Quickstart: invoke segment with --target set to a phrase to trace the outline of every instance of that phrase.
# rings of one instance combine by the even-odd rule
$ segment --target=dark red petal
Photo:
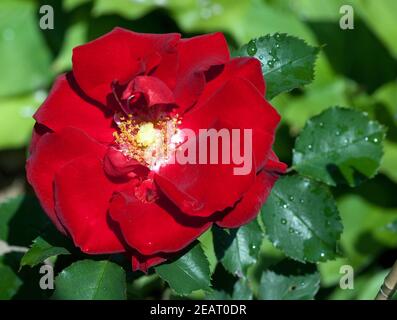
[[[266,200],[269,195],[272,188],[274,184],[278,178],[278,175],[265,171],[263,171],[258,174],[255,182],[252,186],[239,202],[237,203],[235,207],[226,213],[223,218],[216,222],[216,224],[222,227],[227,228],[236,228],[249,222],[254,219],[257,215],[260,209]]]
[[[137,76],[130,84],[127,88],[124,94],[130,95],[138,92],[143,94],[146,100],[148,106],[151,106],[159,104],[171,104],[175,102],[174,96],[171,90],[167,87],[165,83],[158,79],[154,77],[148,76]],[[128,96],[123,96],[122,99],[128,99]]]
[[[38,123],[37,122],[34,126],[32,133],[32,135],[29,148],[29,154],[31,154],[35,151],[37,143],[41,138],[41,137],[47,133],[51,133],[52,131],[48,128],[45,126]]]
[[[145,70],[145,58],[152,56],[157,52],[161,53],[170,51],[175,47],[180,37],[180,34],[149,34],[137,33],[119,28],[117,28],[109,33],[87,44],[77,47],[73,51],[73,72],[79,85],[86,94],[100,102],[106,105],[106,97],[111,91],[111,84],[114,79],[120,82],[128,82],[132,77]],[[150,62],[150,68],[153,68],[152,62]]]
[[[179,251],[188,245],[210,227],[211,223],[209,222],[190,218],[184,215],[167,199],[163,197],[152,203],[144,203],[138,200],[130,192],[122,192],[115,195],[112,200],[110,206],[110,214],[112,218],[119,223],[124,238],[129,245],[144,255],[152,255],[161,252],[166,253]]]
[[[269,157],[267,162],[265,165],[264,169],[268,171],[269,172],[273,172],[282,174],[285,173],[288,167],[285,163],[279,161],[278,157],[277,156],[273,150],[269,153]]]
[[[233,170],[237,167],[233,164],[182,164],[177,163],[173,164],[168,164],[160,169],[159,173],[155,177],[156,182],[164,193],[184,212],[193,216],[200,216],[204,217],[212,215],[218,211],[222,211],[229,207],[233,206],[249,188],[254,181],[255,173],[255,169],[250,170],[248,174],[242,175],[236,175]]]
[[[229,80],[204,102],[199,106],[195,107],[192,111],[185,114],[183,118],[181,128],[188,128],[198,132],[199,129],[214,127],[215,123],[224,125],[224,128],[252,129],[253,139],[253,150],[256,167],[260,170],[266,162],[274,140],[275,131],[280,120],[280,117],[275,109],[264,99],[262,95],[250,81],[237,77]]]
[[[201,74],[212,66],[223,64],[230,60],[230,56],[226,40],[222,33],[214,33],[181,40],[178,45],[179,57],[179,63],[176,87],[174,91],[177,103],[180,107],[181,113],[192,105],[197,101],[199,95],[203,89],[205,84],[205,77]]]
[[[100,107],[88,102],[81,97],[73,88],[76,84],[71,76],[61,75],[57,79],[47,99],[38,110],[34,116],[37,122],[46,126],[54,131],[59,131],[66,127],[72,127],[80,129],[93,138],[104,143],[108,143],[114,140],[112,133],[116,130],[112,126],[113,119],[110,115],[106,116],[104,110]]]
[[[77,158],[58,171],[55,178],[55,190],[56,210],[59,218],[71,236],[76,246],[80,247],[83,252],[93,254],[100,254],[120,252],[125,251],[124,246],[120,240],[122,238],[117,225],[109,219],[108,212],[109,204],[112,194],[126,185],[113,183],[105,176],[100,158],[91,155],[83,157]]]
[[[241,78],[249,81],[260,93],[264,98],[265,90],[265,83],[261,68],[260,61],[254,58],[243,57],[239,58],[235,58],[228,62],[224,65],[211,68],[207,74],[207,84],[195,107],[199,107],[206,103],[207,100],[229,80],[233,78]]]
[[[135,271],[142,271],[146,273],[150,267],[156,266],[157,265],[167,260],[168,259],[161,255],[159,255],[145,256],[138,253],[133,253],[131,258],[132,266],[132,270]]]
[[[116,178],[132,178],[138,175],[144,176],[148,174],[149,169],[138,162],[137,160],[128,158],[124,154],[113,147],[109,147],[103,160],[104,164],[104,169],[106,173],[109,177]]]
[[[44,210],[60,231],[65,232],[65,231],[56,214],[54,207],[54,200],[53,185],[55,173],[70,161],[78,157],[89,154],[96,155],[103,155],[106,150],[105,147],[89,137],[80,130],[72,128],[65,128],[58,132],[54,133],[47,133],[39,139],[36,144],[35,149],[27,161],[26,167],[27,175],[27,179],[34,189],[39,199]]]

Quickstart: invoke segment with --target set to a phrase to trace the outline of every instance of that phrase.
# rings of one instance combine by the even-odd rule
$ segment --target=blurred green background
[[[45,98],[55,77],[71,68],[71,51],[73,47],[93,39],[118,26],[141,32],[165,33],[180,32],[186,37],[197,34],[218,31],[224,32],[232,49],[236,49],[253,38],[270,33],[283,32],[302,38],[312,45],[322,46],[322,51],[316,63],[316,78],[310,86],[276,97],[272,102],[283,117],[277,135],[276,152],[284,162],[290,163],[294,139],[308,118],[331,106],[344,106],[363,110],[388,127],[387,142],[380,172],[375,178],[354,189],[339,187],[332,190],[338,200],[345,230],[340,243],[341,258],[318,265],[321,275],[321,287],[317,299],[373,299],[387,271],[397,257],[397,6],[397,0],[240,0],[66,0],[61,1],[1,0],[0,5],[0,203],[11,197],[31,192],[24,178],[24,165],[33,122],[31,116]],[[0,211],[0,271],[0,277],[8,277],[10,282],[19,283],[19,278],[33,278],[28,271],[17,274],[4,266],[13,265],[12,258],[6,257],[4,240],[14,246],[28,246],[37,234],[26,232],[22,240],[15,236],[25,224],[13,223]],[[143,277],[132,285],[139,298],[158,297],[157,279]],[[355,273],[354,290],[343,290],[339,288],[340,267],[346,264],[353,266]],[[283,255],[267,243],[263,243],[261,262],[256,267],[257,271],[281,259]],[[339,25],[340,7],[348,3],[354,8],[354,30],[342,30]],[[54,6],[54,30],[39,29],[40,5]],[[21,298],[34,295],[25,283],[22,289],[16,290],[7,297]],[[34,208],[28,203],[21,215],[30,222],[35,217],[31,212]]]

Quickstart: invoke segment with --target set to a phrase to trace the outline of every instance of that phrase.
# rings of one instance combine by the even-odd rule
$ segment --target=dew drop
[[[275,33],[274,36],[274,37],[278,42],[281,38],[281,37],[279,33]]]
[[[367,142],[369,141],[369,138],[367,136],[363,139]]]
[[[311,151],[313,147],[310,143],[308,146],[309,151],[310,149]]]
[[[336,131],[335,134],[336,136],[340,136],[341,132],[340,134],[340,131]]]
[[[321,258],[324,258],[325,257],[325,253],[323,252],[321,252],[320,255]]]
[[[324,127],[324,123],[322,122],[320,122],[319,125],[321,128]]]
[[[252,245],[252,249],[256,249],[256,246],[254,245]]]
[[[290,226],[289,231],[290,234],[295,233],[295,229],[291,227]]]
[[[281,218],[281,224],[285,225],[287,222],[287,220],[283,218],[282,220]]]
[[[274,64],[273,60],[269,60],[267,63],[267,65],[271,68],[273,68]]]
[[[294,197],[292,196],[290,196],[289,199],[290,201],[294,201]]]
[[[254,40],[252,40],[248,43],[247,47],[247,51],[248,55],[253,56],[255,55],[257,51],[257,47]]]
[[[278,44],[276,44],[276,48],[280,48],[280,45]]]
[[[263,55],[259,55],[259,59],[261,60],[265,57]]]
[[[305,202],[304,199],[300,199],[300,203],[303,204]]]
[[[288,207],[288,205],[287,204],[283,204],[283,206],[281,206],[285,209],[289,208]]]
[[[374,138],[373,141],[374,143],[378,143],[379,142],[378,138]]]

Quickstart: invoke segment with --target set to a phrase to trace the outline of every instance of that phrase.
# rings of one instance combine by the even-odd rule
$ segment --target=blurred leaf
[[[384,156],[381,163],[380,171],[385,174],[394,181],[397,182],[397,144],[389,142],[386,140],[384,143]]]
[[[339,280],[341,275],[339,272],[341,265],[351,265],[357,273],[367,266],[380,254],[387,248],[395,248],[397,245],[397,234],[393,234],[392,230],[387,230],[386,226],[397,219],[397,209],[387,209],[373,205],[356,195],[349,195],[342,198],[338,201],[338,206],[344,226],[344,231],[341,236],[340,245],[344,258],[320,264],[319,267],[322,277],[323,284],[326,286],[335,285]]]
[[[231,273],[240,277],[244,277],[246,275],[248,267],[252,265],[256,262],[262,240],[264,236],[256,219],[253,221],[237,229],[222,229],[218,227],[213,228],[214,247],[217,258],[221,262],[225,269]]]
[[[213,32],[214,30],[228,32],[235,38],[240,45],[252,38],[257,37],[265,32],[270,33],[281,32],[304,38],[308,41],[313,41],[314,39],[310,30],[298,17],[284,10],[281,10],[260,0],[242,1],[216,0],[216,2],[206,1],[186,0],[188,1],[170,0],[167,5],[168,8],[182,29],[188,32]]]
[[[351,186],[357,186],[359,183],[367,178],[371,178],[377,173],[383,153],[383,149],[382,145],[385,134],[385,129],[378,123],[369,119],[364,113],[349,109],[334,107],[309,120],[297,140],[293,154],[293,166],[299,173],[309,176],[333,186],[339,183],[346,183]]]
[[[297,175],[281,177],[276,183],[272,190],[271,194],[261,211],[261,216],[268,236],[273,245],[280,249],[291,258],[302,262],[307,261],[312,262],[325,261],[336,257],[337,246],[337,242],[343,229],[336,204],[330,192],[327,187],[309,179]]]
[[[207,294],[206,297],[207,300],[230,300],[232,299],[230,295],[224,291],[213,290]]]
[[[394,0],[370,1],[363,0],[359,0],[358,3],[353,2],[353,7],[357,10],[359,14],[364,20],[372,29],[388,48],[393,55],[397,58],[397,45],[396,41],[397,37],[396,18],[397,6],[397,2]]]
[[[284,0],[279,0],[278,2],[286,3],[287,2],[291,10],[292,10],[299,16],[303,19],[308,20],[319,21],[338,21],[342,15],[339,12],[341,6],[349,3],[349,0],[331,0],[333,1],[325,0],[318,0],[314,1],[310,0],[296,0],[292,1]]]
[[[295,88],[301,87],[311,82],[314,78],[314,65],[319,49],[307,45],[303,40],[284,34],[275,33],[274,35],[268,35],[252,40],[240,49],[240,55],[245,56],[253,56],[261,61],[262,71],[267,84],[266,94],[266,98],[270,100],[280,93],[289,91]]]
[[[250,288],[248,280],[243,278],[240,278],[235,284],[234,286],[232,299],[235,300],[252,300],[253,298],[253,294],[251,288]]]
[[[93,15],[98,16],[108,14],[117,14],[130,19],[135,19],[141,17],[147,13],[155,8],[161,1],[157,0],[134,1],[116,0],[108,1],[110,0],[94,0]],[[166,3],[166,1],[163,2]]]
[[[11,245],[22,246],[29,246],[38,234],[42,233],[44,229],[52,224],[42,210],[39,203],[35,197],[28,195],[22,195],[8,200],[0,204],[0,239],[1,239],[7,242]]]
[[[285,101],[280,101],[276,98],[271,103],[282,113],[282,121],[287,122],[291,128],[293,132],[299,132],[304,126],[307,120],[325,110],[331,105],[347,105],[350,101],[348,97],[352,91],[356,89],[356,86],[353,82],[341,77],[334,77],[331,82],[319,85],[312,85],[308,87],[303,95],[299,96],[288,97]]]
[[[46,95],[44,91],[37,91],[36,93],[18,97],[0,98],[0,149],[20,148],[26,145],[30,139],[34,123],[32,116],[44,99]]]
[[[267,270],[262,274],[259,291],[259,299],[264,300],[308,300],[313,299],[320,287],[320,277],[318,272],[313,273],[300,276],[278,274],[272,271]]]
[[[72,65],[72,52],[73,48],[79,45],[84,44],[87,40],[87,32],[88,26],[86,21],[81,21],[74,24],[66,31],[65,40],[61,49],[61,50],[56,59],[53,63],[53,68],[56,73],[60,73],[71,69]]]
[[[60,255],[66,255],[71,253],[67,249],[60,247],[53,246],[48,242],[41,237],[37,237],[33,242],[33,244],[29,250],[25,254],[22,258],[20,263],[20,267],[27,266],[33,267],[44,262],[48,258]]]
[[[103,261],[83,260],[74,263],[62,271],[55,279],[55,290],[52,298],[58,300],[126,300],[126,282],[124,270],[116,264],[109,261]]]
[[[34,90],[47,85],[52,75],[50,69],[50,53],[40,33],[39,27],[36,16],[38,10],[33,2],[29,1],[18,1],[4,0],[0,2],[0,68],[1,72],[0,83],[0,96],[7,96],[24,93]],[[3,114],[0,118],[3,119]]]
[[[381,103],[385,105],[390,113],[391,117],[395,124],[397,124],[397,81],[393,81],[385,84],[376,91],[373,95],[374,99]]]
[[[65,9],[70,11],[74,9],[83,4],[91,2],[93,0],[63,0],[63,6]]]
[[[22,284],[22,282],[10,267],[7,266],[0,263],[0,300],[9,300],[15,295]]]
[[[209,264],[204,252],[199,244],[196,244],[195,246],[182,256],[171,262],[155,267],[155,271],[159,274],[161,278],[165,280],[175,292],[181,295],[185,295],[191,293],[192,291],[201,289],[204,290],[208,290],[211,282]]]
[[[330,22],[324,21],[308,22],[320,44],[325,44],[322,50],[325,54],[335,72],[351,79],[358,83],[362,89],[370,93],[374,92],[385,82],[391,81],[396,79],[397,60],[394,58],[383,44],[360,19],[355,19],[354,29],[350,30],[345,30],[341,29],[338,22]],[[374,57],[376,57],[376,63],[374,63]]]
[[[354,288],[351,290],[344,290],[337,286],[328,299],[337,300],[373,300],[376,296],[389,270],[383,270],[375,272],[371,271],[367,273],[360,275],[354,279]]]
[[[394,221],[389,223],[385,226],[386,229],[395,233],[397,233],[397,220]]]

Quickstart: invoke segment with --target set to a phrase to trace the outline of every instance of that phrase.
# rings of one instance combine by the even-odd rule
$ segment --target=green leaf
[[[350,101],[349,99],[354,91],[358,89],[356,84],[350,80],[340,77],[334,76],[329,83],[321,84],[315,84],[315,83],[306,89],[304,94],[299,96],[293,96],[287,95],[277,96],[272,102],[282,116],[282,121],[287,123],[290,127],[292,132],[300,132],[307,120],[325,110],[329,108],[329,105],[347,105]]]
[[[20,263],[20,267],[27,266],[33,267],[39,264],[44,262],[48,258],[60,255],[66,255],[71,253],[68,250],[62,247],[53,246],[48,242],[41,237],[37,237],[33,242],[33,244],[29,250],[25,254],[22,258]]]
[[[259,30],[266,30],[270,33],[275,32],[283,32],[304,38],[312,41],[314,38],[309,27],[298,17],[285,10],[280,10],[267,2],[259,0],[243,1],[217,0],[216,2],[206,1],[187,0],[183,1],[177,0],[168,0],[167,9],[169,9],[174,18],[184,31],[193,32],[212,32],[215,30],[224,31],[233,36],[239,44],[243,44],[247,40],[257,36]]]
[[[235,300],[252,300],[253,298],[253,294],[249,284],[248,280],[244,278],[240,278],[235,284],[233,288],[233,292],[232,299]]]
[[[224,291],[213,290],[207,294],[206,297],[207,300],[230,300],[232,299],[230,295]]]
[[[351,1],[353,6],[358,12],[368,26],[370,26],[374,32],[388,48],[395,57],[397,57],[397,45],[395,40],[397,37],[397,29],[395,26],[395,15],[397,11],[397,2],[393,0],[374,1],[370,1],[360,0],[358,3]],[[378,19],[374,19],[374,17],[378,17]]]
[[[28,92],[47,85],[52,75],[50,67],[51,58],[49,50],[41,35],[36,16],[38,9],[34,3],[30,1],[20,1],[2,0],[0,3],[0,44],[0,69],[2,73],[0,80],[0,96],[8,96]]]
[[[118,265],[109,261],[103,261],[83,260],[74,263],[62,271],[55,279],[55,291],[52,298],[59,300],[126,300],[126,278],[125,271]]]
[[[88,25],[87,21],[80,21],[75,23],[67,29],[64,42],[60,51],[56,59],[53,63],[53,68],[56,73],[60,73],[72,69],[72,50],[77,46],[83,44],[87,41],[87,37]]]
[[[320,283],[320,276],[318,272],[302,275],[290,275],[278,274],[272,271],[268,270],[262,274],[258,295],[260,300],[308,300],[313,299],[319,289]]]
[[[222,229],[218,227],[214,227],[213,230],[214,246],[216,255],[218,259],[222,263],[226,270],[241,277],[246,275],[248,267],[252,265],[257,261],[257,257],[259,253],[261,243],[263,239],[264,235],[256,219],[250,223],[243,226],[237,229]]]
[[[91,1],[92,0],[64,0],[62,4],[63,4],[63,6],[66,10],[70,11],[82,5]]]
[[[343,227],[341,223],[336,203],[327,187],[319,183],[298,175],[293,176],[284,176],[277,181],[266,203],[262,208],[261,215],[269,240],[277,247],[290,257],[296,260],[313,262],[324,261],[335,258],[337,249],[337,242],[340,237]]]
[[[240,49],[240,55],[245,56],[251,56],[255,57],[261,61],[263,75],[266,81],[266,98],[270,100],[280,93],[289,91],[295,88],[301,87],[311,82],[314,78],[314,67],[317,54],[320,49],[307,45],[303,40],[284,34],[276,33],[272,35],[268,35],[252,40]]]
[[[118,14],[126,17],[130,19],[135,19],[140,17],[147,13],[155,8],[158,1],[154,0],[138,1],[112,0],[113,1],[103,0],[95,0],[94,4],[93,13],[96,16],[107,14]]]
[[[155,267],[155,270],[163,280],[167,281],[170,286],[177,294],[184,295],[190,294],[193,291],[201,289],[208,290],[211,282],[209,264],[203,250],[199,244],[196,244],[192,249],[174,261]]]
[[[22,282],[19,278],[9,266],[4,265],[0,263],[0,300],[8,300],[10,299],[15,295],[22,284]]]
[[[36,110],[43,101],[46,95],[46,91],[36,91],[35,93],[21,96],[4,98],[0,98],[0,149],[4,149],[19,148],[27,145],[31,137],[34,124],[33,115]],[[18,127],[18,131],[14,129]]]
[[[300,173],[333,186],[339,183],[346,183],[351,186],[356,186],[361,182],[367,178],[371,178],[377,173],[383,153],[382,145],[385,135],[385,128],[377,122],[372,120],[364,113],[355,110],[337,107],[333,107],[325,111],[319,115],[309,120],[302,132],[297,139],[293,153],[293,167]]]
[[[40,204],[34,196],[26,195],[22,195],[8,200],[0,205],[0,239],[6,241],[9,245],[20,246],[29,246],[36,237],[52,224],[41,208]]]
[[[384,143],[384,156],[381,163],[380,171],[385,174],[391,179],[395,182],[397,182],[397,170],[396,166],[397,162],[397,144],[395,143],[390,142],[386,140]]]

